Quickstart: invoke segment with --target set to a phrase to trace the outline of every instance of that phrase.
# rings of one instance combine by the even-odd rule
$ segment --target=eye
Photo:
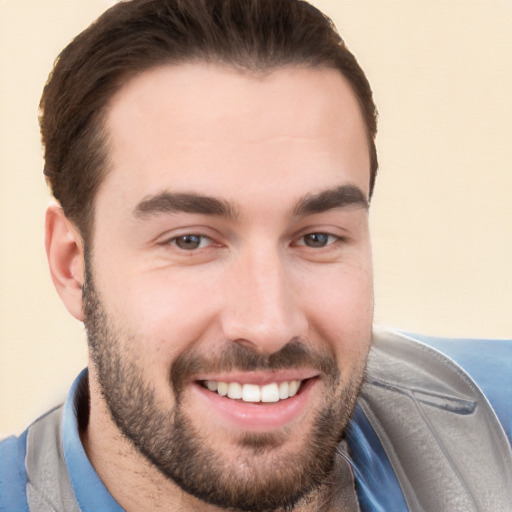
[[[206,247],[212,243],[212,241],[209,237],[202,235],[190,234],[186,234],[172,239],[168,242],[171,244],[183,250],[191,251],[202,248]]]
[[[308,247],[315,248],[321,248],[334,243],[339,239],[338,237],[330,234],[324,233],[308,233],[300,238],[296,245],[304,245]]]

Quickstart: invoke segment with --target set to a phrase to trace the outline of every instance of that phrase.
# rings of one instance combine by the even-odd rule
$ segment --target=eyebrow
[[[369,206],[369,202],[364,193],[360,188],[354,185],[343,185],[333,189],[329,189],[313,195],[308,195],[298,202],[294,210],[294,215],[301,216],[324,212],[333,209],[350,207],[363,208],[368,210]]]
[[[238,216],[238,211],[231,203],[217,198],[191,193],[173,193],[165,191],[154,196],[144,198],[135,208],[135,217],[143,219],[157,214],[174,213],[181,212],[185,213],[209,215],[233,219]],[[301,216],[323,212],[337,208],[356,207],[368,209],[369,203],[365,195],[361,189],[353,185],[344,185],[312,195],[308,195],[298,201],[294,209],[294,215]]]
[[[236,209],[228,202],[212,197],[200,195],[192,193],[178,193],[162,192],[160,194],[143,199],[135,208],[135,216],[139,218],[144,218],[161,213],[174,213],[181,212],[186,213],[210,215],[229,218],[234,218],[238,215]]]

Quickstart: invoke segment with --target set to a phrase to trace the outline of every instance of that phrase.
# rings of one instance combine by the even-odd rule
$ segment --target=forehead
[[[241,196],[245,189],[254,191],[260,187],[269,196],[280,188],[297,187],[296,195],[302,195],[312,188],[335,185],[346,182],[358,185],[367,193],[369,178],[369,160],[365,126],[356,98],[347,82],[338,71],[332,69],[288,67],[263,74],[236,71],[232,67],[209,64],[193,63],[184,65],[168,65],[146,71],[128,82],[112,99],[106,117],[110,170],[98,196],[116,190],[118,201],[132,204],[144,195],[156,194],[164,190],[205,193],[224,196]],[[238,197],[226,197],[236,202]]]

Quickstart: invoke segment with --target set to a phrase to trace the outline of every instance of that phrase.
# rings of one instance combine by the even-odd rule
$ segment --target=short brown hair
[[[376,125],[376,111],[370,86],[364,73],[336,30],[331,20],[314,7],[302,0],[130,0],[117,3],[74,39],[59,55],[44,90],[40,105],[40,123],[45,155],[45,174],[54,196],[60,203],[67,217],[75,223],[85,239],[90,234],[95,194],[109,164],[102,119],[108,102],[130,77],[152,67],[168,63],[176,64],[193,60],[225,63],[242,70],[269,70],[288,65],[300,65],[338,69],[351,85],[358,99],[366,125],[371,164],[370,195],[373,190],[378,165],[375,145]]]

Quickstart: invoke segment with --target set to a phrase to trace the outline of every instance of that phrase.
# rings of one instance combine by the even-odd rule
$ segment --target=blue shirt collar
[[[83,397],[78,391],[80,387],[87,383],[87,368],[81,372],[72,385],[64,405],[62,429],[63,447],[64,456],[74,493],[80,509],[84,512],[120,512],[124,511],[108,491],[93,468],[84,450],[80,439],[77,414],[80,407],[87,407],[88,405],[79,402],[83,400],[87,400],[87,396]]]

